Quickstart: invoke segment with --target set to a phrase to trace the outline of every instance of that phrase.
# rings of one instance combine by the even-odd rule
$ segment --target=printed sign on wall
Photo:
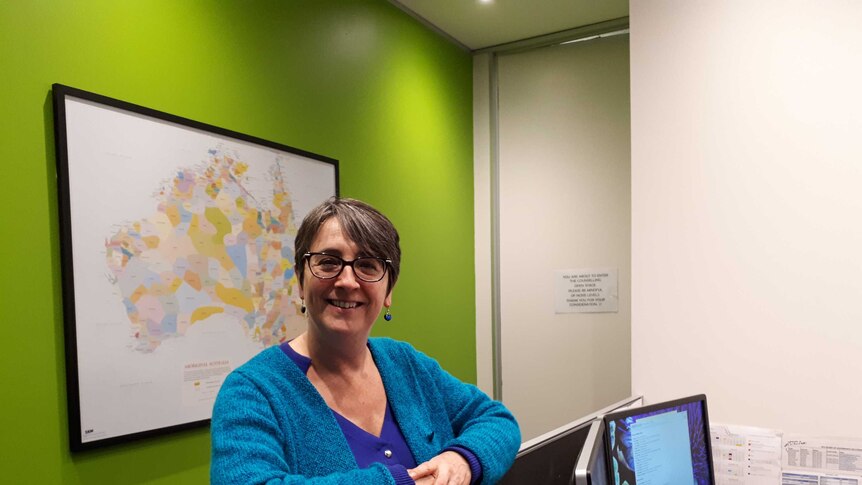
[[[561,270],[555,271],[555,313],[585,313],[618,312],[618,270],[614,268],[601,268],[599,269],[583,269]]]

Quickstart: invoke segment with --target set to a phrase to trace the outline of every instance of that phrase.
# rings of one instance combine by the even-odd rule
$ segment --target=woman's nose
[[[336,279],[336,286],[355,287],[359,286],[358,280],[354,272],[352,265],[345,265],[340,274]]]

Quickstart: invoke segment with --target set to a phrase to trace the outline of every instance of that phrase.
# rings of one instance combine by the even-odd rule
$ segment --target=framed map
[[[65,86],[53,85],[59,200],[70,448],[77,451],[207,424],[218,389],[228,373],[262,350],[301,333],[304,327],[294,269],[293,241],[300,221],[311,208],[339,192],[337,160]]]

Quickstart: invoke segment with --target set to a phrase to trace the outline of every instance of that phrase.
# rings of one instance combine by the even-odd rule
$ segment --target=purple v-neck
[[[416,467],[416,462],[397,423],[387,399],[386,410],[381,435],[377,437],[361,428],[334,410],[331,410],[337,421],[360,468],[368,468],[372,463],[377,462],[387,465],[394,465],[399,464],[408,469]],[[280,345],[281,350],[294,362],[303,373],[307,374],[311,364],[311,359],[296,352],[286,341]]]

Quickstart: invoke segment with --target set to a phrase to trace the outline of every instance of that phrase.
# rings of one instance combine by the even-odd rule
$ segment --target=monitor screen
[[[604,424],[602,419],[596,419],[592,424],[575,466],[574,475],[572,482],[576,485],[607,485],[606,458],[604,440]]]
[[[608,477],[613,485],[653,485],[657,484],[694,485],[714,485],[714,476],[709,435],[709,426],[706,401],[704,394],[681,399],[608,414],[604,418]]]

